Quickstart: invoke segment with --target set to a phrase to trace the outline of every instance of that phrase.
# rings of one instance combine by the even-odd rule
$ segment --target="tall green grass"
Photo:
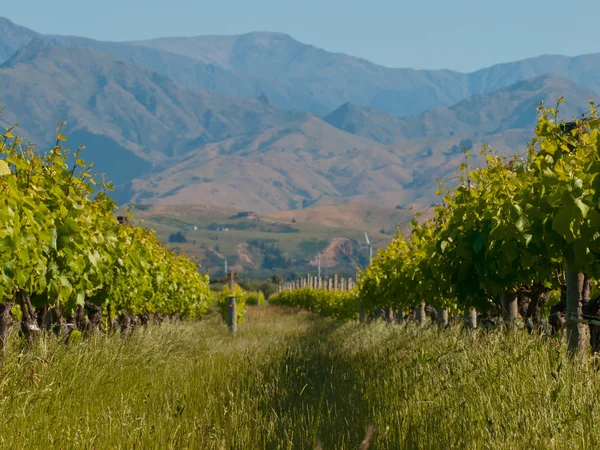
[[[52,339],[43,340],[27,351],[15,338],[0,371],[0,448],[79,448],[312,449],[358,449],[370,425],[375,429],[369,448],[376,449],[420,448],[515,449],[600,448],[600,380],[595,359],[569,360],[562,345],[554,340],[524,333],[486,332],[470,333],[457,328],[442,331],[405,326],[341,324],[313,315],[269,307],[248,309],[248,316],[233,338],[217,316],[199,322],[167,324],[134,333],[131,337],[105,336],[64,346]]]

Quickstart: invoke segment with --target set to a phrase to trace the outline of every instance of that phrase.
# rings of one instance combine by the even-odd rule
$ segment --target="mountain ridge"
[[[600,52],[574,57],[556,55],[543,55],[509,63],[501,63],[469,73],[458,72],[447,69],[437,70],[398,68],[390,68],[375,64],[365,59],[327,51],[318,47],[302,43],[285,33],[256,32],[230,36],[221,35],[169,38],[128,42],[111,42],[68,36],[38,36],[53,44],[88,47],[101,52],[128,59],[193,89],[212,90],[228,96],[258,97],[263,91],[279,109],[299,109],[322,115],[328,114],[348,101],[364,107],[374,107],[404,117],[415,115],[435,107],[448,107],[476,93],[488,93],[523,80],[550,72],[565,77],[591,90],[600,91],[600,77],[595,75],[593,68],[600,64]],[[188,46],[201,50],[201,56],[189,50]],[[0,39],[4,35],[0,23]]]
[[[532,129],[536,122],[536,110],[541,101],[552,105],[558,97],[565,96],[565,103],[561,105],[562,117],[568,120],[588,110],[588,100],[599,96],[596,93],[560,76],[545,74],[531,79],[519,81],[512,85],[489,93],[473,95],[450,107],[438,107],[412,117],[400,118],[388,113],[371,108],[365,108],[347,103],[326,116],[324,120],[336,127],[357,135],[368,137],[380,143],[391,144],[397,141],[425,138],[441,138],[456,135],[492,135],[501,133],[511,129]]]
[[[179,39],[191,48],[179,48],[179,55],[164,49],[179,43],[168,40],[150,41],[141,46],[73,37],[24,34],[23,41],[32,38],[0,66],[0,100],[7,108],[2,124],[24,123],[24,133],[42,146],[53,142],[56,120],[68,120],[64,132],[72,143],[87,143],[88,156],[120,186],[118,200],[181,204],[205,201],[263,212],[369,201],[391,206],[429,205],[434,188],[434,176],[447,177],[459,163],[461,147],[494,144],[505,154],[522,148],[530,137],[539,100],[551,101],[557,96],[565,95],[564,113],[578,113],[595,92],[561,76],[544,74],[522,80],[522,76],[536,73],[556,63],[562,71],[566,60],[546,57],[513,66],[501,64],[478,74],[482,81],[477,90],[513,79],[504,73],[512,67],[517,81],[488,93],[468,94],[466,74],[449,71],[423,71],[385,68],[363,60],[305,45],[284,34],[250,33],[239,36]],[[361,106],[348,97],[359,91],[393,103],[400,96],[397,108],[406,108],[416,98],[437,105],[417,115],[402,117],[372,106]],[[595,78],[584,71],[593,55],[581,57],[571,69],[593,82]],[[182,77],[213,89],[190,88],[169,77],[184,68]],[[344,98],[321,118],[309,112],[337,99]],[[303,110],[281,110],[281,102],[293,104],[301,97]],[[231,92],[250,90],[253,95],[244,98],[221,93],[223,86]],[[0,34],[15,34],[12,27],[0,25]],[[341,70],[349,72],[341,85],[336,84]],[[326,98],[326,102],[312,105],[316,98]],[[445,107],[454,97],[461,99]]]

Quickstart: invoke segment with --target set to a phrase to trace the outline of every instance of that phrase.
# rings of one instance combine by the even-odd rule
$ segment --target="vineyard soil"
[[[340,324],[308,313],[275,308],[250,306],[236,337],[230,336],[215,310],[198,322],[169,323],[137,331],[128,338],[101,335],[66,345],[44,338],[26,352],[12,333],[0,375],[0,448],[156,448],[315,449],[320,441],[323,449],[358,449],[371,424],[374,428],[370,449],[424,448],[539,449],[600,448],[600,377],[595,359],[574,362],[568,359],[564,346],[554,340],[519,332],[468,332],[454,326],[442,332],[433,327]]]

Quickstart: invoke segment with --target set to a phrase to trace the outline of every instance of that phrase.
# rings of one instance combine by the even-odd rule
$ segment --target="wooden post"
[[[400,324],[404,323],[404,319],[405,317],[404,312],[405,311],[401,310],[397,312],[396,317],[396,321],[399,325]]]
[[[386,308],[384,311],[385,320],[388,325],[392,323],[394,318],[394,312],[392,308]]]
[[[465,313],[465,317],[467,324],[470,329],[474,330],[478,327],[477,320],[477,310],[474,308],[466,308]]]
[[[567,264],[566,273],[566,324],[567,344],[569,352],[574,353],[585,349],[589,344],[585,325],[581,323],[582,317],[583,292],[585,277],[583,273],[580,273],[572,268],[571,264]]]
[[[232,296],[227,298],[227,319],[229,331],[233,334],[235,334],[237,330],[237,314],[236,301],[235,297]]]
[[[352,278],[348,278],[348,290],[353,290],[354,288],[354,283]]]
[[[446,308],[441,308],[437,310],[438,319],[438,323],[441,328],[446,328],[448,325],[448,309]]]
[[[416,306],[416,319],[417,323],[419,326],[423,326],[425,324],[426,316],[425,308],[425,304],[426,303],[422,302]]]
[[[338,276],[336,273],[334,276],[334,282],[333,289],[334,291],[338,290],[339,286],[338,285]]]
[[[502,316],[503,320],[507,325],[512,326],[516,322],[518,315],[518,303],[517,294],[513,292],[505,292],[501,294]]]

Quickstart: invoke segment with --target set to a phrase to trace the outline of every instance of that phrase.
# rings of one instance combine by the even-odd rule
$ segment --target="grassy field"
[[[287,449],[359,449],[371,425],[370,449],[424,448],[511,449],[545,449],[598,448],[600,444],[600,378],[594,359],[571,363],[560,343],[523,333],[483,332],[472,334],[457,328],[443,331],[405,326],[339,324],[305,313],[285,311],[273,307],[251,308],[236,337],[230,336],[216,314],[194,323],[167,324],[142,330],[127,338],[101,336],[65,346],[53,340],[43,340],[27,353],[14,338],[0,373],[0,448],[102,448]]]

